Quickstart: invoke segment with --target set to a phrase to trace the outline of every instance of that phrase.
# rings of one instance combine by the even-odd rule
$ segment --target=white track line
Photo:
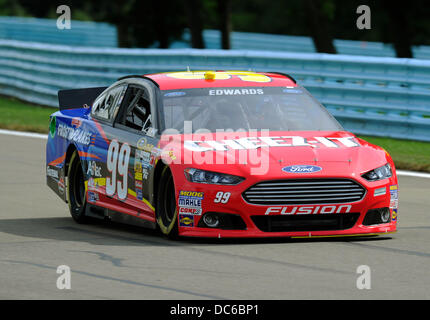
[[[0,129],[0,134],[6,135],[19,136],[26,137],[43,139],[47,139],[47,134],[41,134],[29,132],[24,132],[8,130]]]
[[[47,139],[48,135],[46,134],[41,134],[29,132],[24,132],[8,130],[0,129],[0,134],[7,135],[17,136],[35,138],[43,139]],[[430,179],[430,174],[428,173],[415,172],[411,171],[397,170],[397,174],[401,176],[410,176],[415,177],[426,178]]]
[[[417,172],[409,171],[397,170],[396,169],[397,175],[404,176],[408,176],[424,178],[430,179],[430,174],[426,173]]]

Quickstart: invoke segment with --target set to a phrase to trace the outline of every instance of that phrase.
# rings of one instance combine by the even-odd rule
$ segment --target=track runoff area
[[[46,187],[45,166],[45,153],[46,135],[0,130],[0,200],[2,204],[0,211],[0,285],[0,299],[130,299],[171,301],[162,307],[162,313],[169,314],[213,315],[246,312],[251,316],[264,310],[257,300],[251,303],[243,301],[233,307],[232,303],[210,303],[214,300],[341,299],[430,299],[430,245],[430,214],[427,209],[430,205],[430,174],[399,171],[399,216],[397,233],[371,238],[218,240],[194,239],[168,240],[151,230],[110,223],[99,223],[80,225],[73,222],[66,205]],[[208,300],[203,304],[192,303],[196,300]]]

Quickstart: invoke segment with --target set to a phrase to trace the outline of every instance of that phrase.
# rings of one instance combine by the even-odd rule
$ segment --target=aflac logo
[[[318,172],[322,170],[322,168],[318,166],[308,165],[291,165],[293,166],[288,166],[281,169],[285,172],[292,173],[311,173]]]

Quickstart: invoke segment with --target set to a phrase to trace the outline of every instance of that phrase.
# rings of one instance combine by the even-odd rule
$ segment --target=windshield
[[[188,121],[192,123],[192,133],[202,128],[214,132],[221,130],[247,131],[254,130],[289,131],[312,131],[316,130],[329,131],[338,131],[343,129],[337,121],[303,88],[295,87],[245,87],[229,88],[200,88],[177,90],[166,90],[162,91],[164,111],[165,127],[184,132],[184,122]]]

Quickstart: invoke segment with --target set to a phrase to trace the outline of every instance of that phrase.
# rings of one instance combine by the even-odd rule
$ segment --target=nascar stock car
[[[344,130],[325,108],[290,76],[274,72],[263,73],[239,71],[185,71],[123,77],[108,87],[65,90],[58,91],[60,110],[51,115],[46,152],[47,185],[68,204],[73,219],[80,223],[99,218],[158,229],[167,236],[219,237],[313,237],[386,234],[396,231],[398,203],[398,183],[392,158],[384,149],[369,143]]]

